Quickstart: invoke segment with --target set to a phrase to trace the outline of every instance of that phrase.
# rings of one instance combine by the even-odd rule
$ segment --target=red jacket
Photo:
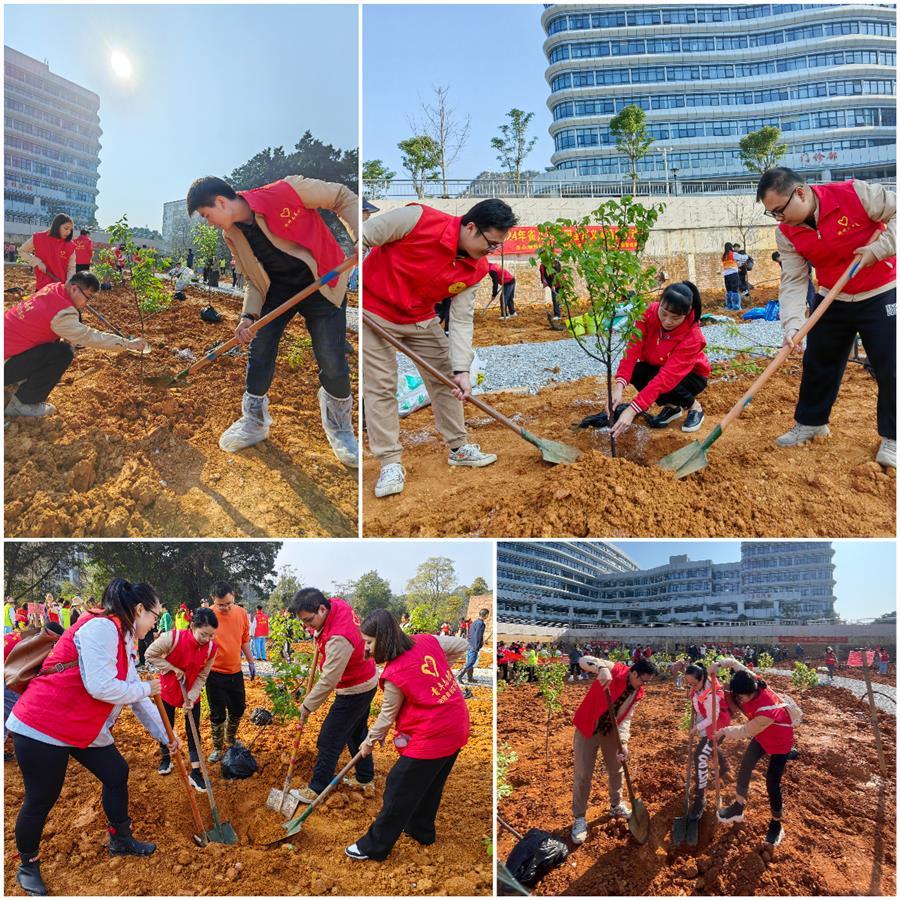
[[[57,313],[73,304],[64,284],[58,282],[48,284],[42,289],[11,307],[4,313],[4,359],[8,359],[39,345],[59,341],[59,336],[51,329],[51,322]]]
[[[85,235],[77,238],[73,240],[75,251],[76,264],[83,265],[92,263],[93,245],[91,238]]]
[[[255,619],[256,623],[255,636],[258,638],[269,636],[269,616],[263,612],[257,612]]]
[[[347,639],[353,646],[352,654],[337,685],[338,689],[359,685],[371,679],[376,673],[376,668],[373,660],[365,658],[365,647],[360,628],[360,620],[351,606],[340,598],[330,598],[331,607],[322,629],[315,638],[319,648],[319,664],[321,669],[325,663],[327,642],[333,636],[338,635]]]
[[[44,287],[57,281],[65,283],[68,273],[68,266],[69,260],[75,251],[74,241],[52,237],[48,231],[34,233],[32,238],[35,254],[45,265],[49,274],[45,274],[39,269],[35,269],[36,281],[36,290],[39,291]]]
[[[786,754],[792,749],[794,738],[794,731],[788,711],[782,706],[780,700],[770,688],[765,687],[755,699],[738,706],[749,720],[763,715],[774,722],[754,737],[767,754]]]
[[[194,684],[199,674],[208,661],[213,658],[218,648],[214,639],[203,646],[198,643],[191,630],[172,630],[174,644],[166,659],[168,663],[184,672],[185,676],[185,687],[188,692]],[[183,697],[179,681],[173,672],[166,672],[161,675],[161,698],[172,707],[182,707]]]
[[[489,263],[489,271],[494,273],[500,285],[505,285],[511,282],[515,281],[515,277],[507,270],[494,263]]]
[[[399,240],[372,248],[363,262],[363,308],[395,324],[410,324],[434,319],[434,305],[448,297],[453,297],[482,280],[489,273],[487,258],[477,260],[459,256],[459,232],[461,219],[423,205],[421,217],[409,234]]]
[[[778,226],[795,248],[815,268],[818,286],[826,291],[834,285],[853,259],[853,251],[870,243],[886,227],[883,223],[875,222],[869,218],[854,188],[851,181],[810,186],[818,201],[818,218],[816,231],[804,225],[789,225],[783,222]],[[893,283],[896,279],[896,256],[891,256],[857,272],[844,288],[844,292],[851,294],[868,292]]]
[[[607,714],[607,704],[605,692],[599,681],[595,681],[577,709],[573,719],[573,723],[585,739],[590,739],[594,734],[601,717]],[[613,704],[628,688],[628,676],[630,672],[630,668],[624,664],[616,662],[611,672],[612,680],[609,686],[609,691]],[[621,723],[633,705],[640,701],[645,696],[645,690],[642,685],[638,690],[632,705],[618,717],[617,724]]]
[[[691,372],[706,378],[710,375],[710,364],[703,351],[706,343],[698,322],[694,321],[692,312],[679,326],[670,331],[663,330],[658,313],[659,303],[652,303],[637,325],[638,334],[629,344],[616,372],[616,380],[624,386],[628,384],[632,376],[636,363],[640,361],[660,369],[647,386],[640,391],[631,404],[635,412],[643,412],[653,405],[659,396],[673,389]]]

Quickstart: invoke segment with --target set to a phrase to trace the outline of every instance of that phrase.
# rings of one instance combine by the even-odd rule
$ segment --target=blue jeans
[[[252,647],[251,647],[254,658],[258,660],[267,660],[266,651],[266,637],[254,637],[252,641]]]
[[[468,672],[469,681],[473,681],[473,671],[478,659],[479,651],[471,647],[468,647],[464,668],[459,672],[458,679],[461,683],[464,677]]]
[[[6,722],[16,702],[17,702],[21,695],[13,691],[9,687],[4,687],[4,742],[9,734],[6,726]]]
[[[319,380],[325,391],[340,400],[350,396],[350,374],[346,350],[346,299],[341,307],[337,307],[317,292],[295,306],[258,331],[249,347],[246,375],[246,391],[259,397],[267,394],[274,376],[280,340],[291,319],[298,314],[302,315],[311,339],[313,351],[319,367]],[[260,314],[265,315],[298,292],[293,286],[273,284],[270,288]]]

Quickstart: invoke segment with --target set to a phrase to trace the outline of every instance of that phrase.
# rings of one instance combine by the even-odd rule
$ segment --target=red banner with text
[[[510,230],[503,247],[504,255],[529,255],[535,253],[540,243],[540,235],[537,226],[515,226]],[[628,234],[619,243],[619,249],[635,251],[637,247],[634,230],[630,228]],[[596,234],[604,230],[604,226],[587,226],[587,231],[592,234]],[[570,234],[578,230],[573,227],[568,227],[564,230]],[[614,228],[606,229],[615,234],[618,229]]]

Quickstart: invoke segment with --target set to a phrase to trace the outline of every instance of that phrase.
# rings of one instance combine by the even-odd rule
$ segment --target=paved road
[[[896,716],[896,687],[886,685],[878,683],[873,683],[873,688],[876,706],[885,713]],[[831,685],[848,690],[859,698],[866,698],[866,681],[839,677],[835,677],[832,682],[826,675],[820,675],[820,684]],[[790,677],[792,670],[774,669],[767,669],[762,671]]]

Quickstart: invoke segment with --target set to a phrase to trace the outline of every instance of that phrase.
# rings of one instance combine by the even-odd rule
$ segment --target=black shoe
[[[705,418],[703,411],[690,409],[684,422],[681,428],[682,432],[695,432],[700,428]]]
[[[173,766],[170,756],[164,756],[161,760],[157,770],[157,773],[164,776],[172,772]]]
[[[676,420],[681,417],[683,411],[680,407],[672,406],[665,406],[657,415],[650,418],[648,423],[651,428],[662,428],[671,422]]]
[[[175,300],[182,301],[186,300],[186,295],[184,291],[176,291],[173,296]]]
[[[695,795],[693,803],[690,810],[688,818],[692,820],[699,820],[702,818],[705,808],[705,790],[699,790]]]
[[[15,758],[15,753],[8,751],[4,751],[4,763],[13,761]]]
[[[20,864],[16,875],[16,879],[21,888],[29,895],[36,896],[47,896],[49,892],[41,876],[37,854],[20,854]]]
[[[742,822],[744,818],[744,812],[745,806],[735,801],[727,807],[722,808],[718,810],[717,815],[719,821],[725,823],[736,822]]]
[[[579,424],[580,428],[594,427],[595,428],[609,428],[609,418],[607,412],[603,412],[586,417]],[[624,403],[619,405],[614,409],[613,422],[617,421],[624,411],[628,408],[629,404]]]
[[[473,697],[473,693],[472,692],[469,688],[465,688],[463,692],[463,698],[467,700],[472,698]]]
[[[192,768],[189,778],[190,785],[198,791],[206,793],[207,789],[205,780],[201,771],[199,768]]]
[[[120,823],[108,823],[108,830],[110,837],[108,847],[110,855],[115,856],[129,855],[148,856],[154,853],[156,849],[155,843],[137,841],[132,835],[130,818]]]
[[[787,755],[787,759],[790,761],[793,761],[799,758],[800,752],[797,747],[792,747],[792,748]]]
[[[775,819],[770,820],[765,842],[773,847],[778,846],[781,842],[784,836],[784,830],[780,821]]]

